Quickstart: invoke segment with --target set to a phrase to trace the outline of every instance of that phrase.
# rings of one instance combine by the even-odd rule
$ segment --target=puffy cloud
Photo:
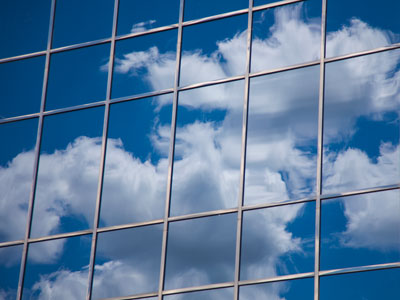
[[[156,23],[156,20],[147,20],[149,21],[140,22],[132,25],[131,32],[132,33],[142,32],[148,30],[148,26],[149,27],[155,23]]]

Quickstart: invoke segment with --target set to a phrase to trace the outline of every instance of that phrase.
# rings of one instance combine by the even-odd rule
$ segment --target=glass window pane
[[[252,56],[251,71],[254,72],[282,67],[317,60],[320,58],[321,14],[321,0],[312,0],[289,5],[281,6],[276,8],[253,12],[253,18]]]
[[[46,110],[49,110],[77,105],[98,101],[105,100],[106,96],[108,63],[109,57],[109,43],[100,45],[52,54],[51,59],[49,75],[49,80],[47,89]]]
[[[120,41],[116,42],[116,57],[114,66],[112,98],[116,98],[171,88],[173,88],[176,65],[177,30],[170,30],[162,32],[146,35]]]
[[[237,214],[226,214],[224,215],[214,216],[197,219],[173,222],[169,224],[169,228],[167,252],[166,264],[165,289],[171,289],[225,282],[230,282],[234,280],[235,248],[236,240]]]
[[[30,244],[28,248],[28,254],[22,299],[73,299],[71,300],[85,299],[87,290],[88,278],[88,267],[90,255],[91,242],[92,238],[91,235],[74,237],[41,242]]]
[[[35,113],[40,111],[41,98],[43,82],[43,77],[45,58],[43,55],[35,58],[21,60],[7,63],[0,64],[0,78],[3,78],[0,82],[0,89],[2,92],[2,99],[0,102],[0,119],[15,116]]]
[[[172,95],[166,95],[157,97],[138,100],[111,105],[110,113],[106,159],[100,221],[102,226],[106,226],[157,219],[163,219],[167,184],[169,142],[171,133]]]
[[[288,300],[309,299],[313,299],[314,295],[314,282],[312,278],[308,278],[306,279],[302,279],[269,283],[253,285],[245,286],[240,287],[239,292],[239,299],[242,300],[267,299],[283,299]]]
[[[180,0],[171,0],[167,1],[163,0],[148,0],[144,1],[126,0],[120,0],[119,3],[118,30],[118,35],[141,32],[154,28],[178,23],[179,19],[179,10]]]
[[[314,201],[309,203],[289,205],[250,211],[245,211],[243,215],[242,249],[241,256],[241,280],[256,279],[299,273],[312,272],[314,268],[315,205]]]
[[[226,1],[204,0],[200,1],[196,0],[186,0],[184,10],[185,8],[184,16],[185,20],[199,19],[200,18],[238,10],[248,8],[249,0],[232,0]]]
[[[390,269],[386,270],[372,271],[357,273],[332,276],[325,276],[321,277],[320,282],[321,291],[320,292],[320,300],[332,300],[341,299],[345,300],[362,299],[374,300],[389,299],[396,299],[400,293],[400,269]]]
[[[240,175],[240,167],[242,124],[242,114],[244,87],[243,80],[229,83],[185,91],[179,94],[175,150],[173,182],[172,188],[171,215],[185,214],[233,207],[237,206]]]
[[[326,200],[322,202],[321,213],[322,217],[321,226],[321,269],[323,270],[395,262],[399,261],[400,257],[400,221],[399,217],[400,207],[400,190],[388,191],[341,198],[332,200]]]
[[[92,227],[97,191],[101,150],[104,111],[103,107],[89,109],[45,117],[44,124],[37,184],[31,232],[31,236],[35,237],[86,229]]]
[[[37,118],[10,123],[0,124],[0,139],[6,147],[0,146],[0,222],[0,242],[23,239],[25,234],[27,211],[33,176],[34,158],[34,148],[36,143],[37,129]]]
[[[36,1],[28,0],[15,0],[13,1],[3,1],[1,10],[0,11],[0,32],[3,42],[0,48],[0,58],[15,56],[37,51],[46,50],[50,15],[51,0]]]
[[[163,224],[140,227],[103,233],[99,234],[98,239],[94,275],[93,299],[98,299],[108,297],[124,296],[144,293],[157,292],[158,288],[161,252]]]
[[[327,57],[335,56],[372,49],[400,42],[400,23],[398,20],[398,11],[400,11],[400,2],[391,0],[380,0],[379,2],[372,0],[354,0],[350,1],[344,0],[336,0],[332,1],[327,1],[327,43],[326,45]]]
[[[0,295],[1,299],[7,300],[16,299],[18,286],[20,268],[20,264],[22,255],[23,245],[17,245],[8,247],[0,248],[0,279],[1,277],[0,286]]]
[[[182,86],[205,81],[209,81],[237,75],[243,75],[245,71],[246,59],[247,27],[247,14],[241,15],[214,21],[183,27],[182,54],[180,85]]]
[[[335,193],[398,183],[400,171],[399,128],[399,116],[400,104],[399,100],[400,87],[398,83],[400,64],[400,50],[394,50],[326,64],[326,79],[324,115],[324,144],[323,193]]]
[[[313,193],[315,186],[317,146],[319,73],[319,66],[314,66],[250,79],[250,89],[247,146],[245,194],[245,204],[247,205],[308,197]]]
[[[234,300],[233,291],[234,293],[233,288],[226,288],[222,289],[219,289],[202,291],[185,293],[181,294],[177,294],[165,296],[162,298],[165,300],[203,300],[207,299],[212,300]]]
[[[113,16],[114,0],[57,0],[53,39],[53,48],[90,41],[110,37],[112,29]]]

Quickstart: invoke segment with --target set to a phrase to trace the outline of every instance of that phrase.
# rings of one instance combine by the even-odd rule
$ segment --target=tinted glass
[[[23,245],[15,246],[0,248],[0,279],[1,277],[0,286],[0,295],[1,299],[7,300],[16,299],[18,286],[20,267],[20,263],[22,255]]]
[[[169,224],[169,228],[167,252],[166,264],[165,289],[170,289],[224,282],[231,282],[234,278],[236,232],[237,214],[229,214],[175,222]]]
[[[87,234],[86,236],[74,237],[66,239],[60,239],[30,244],[28,248],[28,254],[22,299],[73,299],[71,300],[85,299],[87,290],[89,256],[90,258],[91,236]]]
[[[324,112],[324,142],[323,193],[332,193],[398,183],[400,171],[399,132],[399,105],[398,96],[400,92],[400,87],[398,83],[400,64],[400,49],[326,64],[326,73],[325,103]]]
[[[120,41],[116,43],[116,55],[114,67],[112,96],[115,98],[148,92],[158,90],[173,88],[176,65],[176,54],[177,30],[171,30],[142,36]]]
[[[177,122],[174,165],[171,207],[171,215],[185,214],[234,207],[238,205],[238,190],[240,175],[240,166],[242,123],[243,92],[244,84],[243,80],[229,83],[185,91],[179,94],[179,98]]]
[[[400,257],[400,221],[399,217],[400,207],[400,190],[389,191],[348,197],[332,200],[327,200],[322,202],[321,240],[321,270],[332,269],[393,262],[399,261]]]
[[[89,109],[45,117],[44,124],[37,184],[33,216],[31,235],[35,237],[90,228],[93,224],[93,220],[99,172],[104,112],[103,107]]]
[[[53,39],[53,48],[67,45],[80,43],[109,37],[111,36],[113,16],[114,0],[57,0]]]
[[[0,234],[0,242],[23,239],[25,234],[27,211],[33,176],[34,158],[34,148],[36,143],[37,127],[37,119],[30,119],[11,123],[0,124],[0,138],[2,142],[2,146],[0,146]]]
[[[196,19],[213,15],[224,13],[241,9],[248,8],[249,0],[236,0],[224,1],[216,0],[218,1],[212,0],[204,0],[200,1],[196,0],[185,0],[185,9],[184,16],[185,20],[189,20]]]
[[[52,54],[51,59],[49,75],[49,80],[47,90],[46,109],[49,110],[83,104],[98,101],[105,100],[106,96],[108,63],[109,55],[109,43],[100,45]]]
[[[162,235],[162,224],[158,225],[148,226],[109,232],[99,234],[98,238],[97,251],[94,274],[93,299],[98,299],[108,297],[124,296],[152,292],[157,292],[160,266]]]
[[[107,151],[101,210],[101,225],[112,225],[163,218],[166,192],[168,164],[169,142],[171,131],[170,126],[172,111],[172,94],[159,97],[148,98],[112,105],[110,111]]]
[[[208,81],[238,75],[244,74],[246,62],[247,20],[247,14],[245,14],[224,19],[208,22],[183,28],[182,55],[180,81],[181,86],[187,85],[199,82]]]
[[[298,199],[311,195],[315,187],[317,145],[318,111],[319,66],[310,67],[253,78],[250,81],[250,89],[247,146],[245,194],[245,205],[252,204],[281,201],[289,199]]]
[[[120,0],[119,3],[118,30],[119,35],[146,31],[153,28],[179,23],[179,8],[180,0],[174,0],[167,1],[163,0],[149,0],[145,1],[127,0]]]
[[[333,1],[327,1],[327,43],[326,45],[327,57],[341,55],[380,47],[400,42],[400,22],[398,22],[398,11],[400,11],[400,1],[384,0],[377,1],[371,0],[355,0],[351,1],[343,0],[335,0]]]
[[[315,206],[314,201],[310,203],[290,205],[243,212],[243,219],[242,243],[241,262],[241,280],[253,279],[298,273],[308,272],[312,272],[314,268],[314,233]]]
[[[1,10],[0,11],[0,34],[2,37],[3,42],[0,48],[0,58],[19,55],[37,51],[46,50],[47,44],[48,33],[50,13],[51,0],[36,1],[26,0],[17,0],[13,1],[3,1]]]
[[[0,89],[2,92],[2,99],[0,102],[0,119],[15,116],[35,113],[40,111],[41,98],[43,81],[44,64],[45,60],[44,55],[39,57],[0,64],[0,78],[7,79],[7,80],[0,80]]]
[[[182,294],[178,294],[166,296],[163,297],[164,300],[203,300],[207,299],[214,300],[230,300],[234,299],[233,296],[233,289],[231,288],[226,288],[224,289],[220,289],[203,291],[186,293]]]
[[[321,0],[312,0],[289,5],[282,6],[275,8],[254,12],[253,17],[253,28],[252,61],[251,68],[252,72],[283,67],[295,64],[303,63],[319,59],[320,55],[320,51],[321,21],[320,17],[321,13]]]

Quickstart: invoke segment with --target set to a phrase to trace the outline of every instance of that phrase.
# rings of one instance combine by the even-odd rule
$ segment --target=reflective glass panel
[[[253,204],[303,198],[311,195],[315,187],[317,146],[319,73],[319,66],[305,68],[268,75],[260,77],[250,78],[250,92],[248,122],[245,195],[245,205]]]
[[[2,45],[0,48],[0,58],[14,56],[44,50],[46,50],[50,15],[51,0],[36,1],[28,0],[15,0],[11,1],[2,1],[2,6],[0,10],[0,34],[2,38]]]
[[[112,29],[113,16],[114,0],[57,0],[55,19],[53,37],[53,48],[95,40],[110,37]]]
[[[44,64],[45,60],[45,56],[41,56],[7,63],[0,64],[0,78],[3,78],[0,82],[0,89],[2,93],[2,98],[0,102],[0,119],[15,116],[35,113],[40,111],[41,98],[43,81]]]
[[[373,187],[398,183],[400,178],[399,113],[400,104],[399,100],[400,87],[398,83],[400,76],[400,50],[394,50],[326,64],[324,120],[324,154],[323,177],[323,193],[335,193],[357,189]]]
[[[163,218],[166,193],[168,165],[169,143],[171,132],[170,126],[172,111],[172,95],[165,95],[160,97],[148,98],[111,105],[110,112],[106,160],[101,210],[101,225],[109,226],[118,224],[143,221]]]
[[[341,299],[345,300],[362,299],[374,300],[389,299],[397,299],[400,292],[400,269],[392,269],[357,273],[332,276],[324,276],[320,278],[320,300],[332,300]]]
[[[100,107],[45,117],[42,140],[37,184],[32,223],[31,236],[35,237],[90,228],[93,224],[93,220],[97,191],[101,150],[104,108]]]
[[[47,89],[46,110],[49,110],[77,105],[98,101],[105,100],[106,96],[108,63],[109,57],[109,44],[103,44],[101,45],[87,47],[79,49],[52,54],[51,59],[49,75],[49,80]]]
[[[163,224],[147,226],[115,231],[100,233],[98,237],[96,261],[95,262],[93,294],[93,299],[98,299],[108,297],[125,296],[129,295],[153,292],[157,292],[158,287],[160,264]]]
[[[23,245],[17,245],[8,247],[0,248],[0,299],[5,300],[11,300],[16,299],[18,286],[20,268],[20,264],[22,255]]]
[[[168,30],[163,32],[146,35],[120,41],[116,42],[116,56],[114,65],[112,97],[116,98],[165,89],[173,88],[176,65],[177,30]]]
[[[245,211],[243,215],[242,247],[241,258],[241,280],[254,279],[307,272],[312,272],[314,268],[315,205],[314,201],[310,203],[289,205],[249,211]]]
[[[318,60],[320,56],[321,14],[321,0],[312,0],[289,5],[282,6],[275,8],[253,12],[253,29],[252,56],[251,71],[254,72],[282,67],[311,61]]]
[[[321,270],[333,269],[358,266],[395,262],[400,261],[400,220],[399,216],[400,208],[400,190],[388,191],[341,198],[332,200],[326,200],[322,202],[321,213]]]
[[[34,158],[34,148],[36,143],[37,129],[37,118],[10,123],[0,124],[0,138],[2,142],[0,149],[0,238],[0,242],[23,239],[25,234],[27,211],[33,176]]]
[[[239,292],[239,299],[242,300],[267,299],[281,299],[290,300],[309,299],[313,299],[314,295],[314,283],[312,278],[308,278],[306,279],[302,279],[262,284],[244,286],[240,287]]]
[[[237,206],[240,174],[241,139],[242,129],[242,114],[244,87],[243,80],[229,83],[190,90],[179,93],[179,98],[177,122],[171,208],[171,215],[185,214],[233,207]]]
[[[180,80],[180,85],[183,86],[195,83],[214,80],[232,76],[244,74],[246,62],[247,23],[248,16],[245,14],[241,15],[209,22],[183,27],[182,54]]]
[[[179,8],[180,0],[171,0],[167,1],[163,0],[148,0],[144,1],[130,0],[120,0],[119,3],[118,30],[118,35],[141,32],[154,28],[178,23],[179,19]]]
[[[29,245],[27,263],[25,273],[24,285],[22,299],[69,299],[74,300],[85,299],[87,290],[88,276],[88,268],[92,238],[90,234],[76,237],[33,243]]]
[[[279,2],[279,0],[253,0],[253,4],[254,8],[256,6],[267,4],[269,4],[275,2]]]
[[[217,0],[219,1],[211,0],[204,0],[200,1],[196,0],[186,0],[184,10],[185,10],[184,15],[185,20],[190,20],[228,12],[243,9],[248,8],[249,0],[233,0],[225,1]]]
[[[169,228],[166,263],[165,289],[171,289],[225,282],[230,282],[234,280],[235,248],[236,240],[237,214],[226,214],[182,221],[173,222],[169,224]]]
[[[391,0],[382,0],[378,1],[372,0],[336,0],[332,1],[327,1],[327,32],[326,47],[327,57],[335,56],[382,47],[394,43],[400,42],[400,23],[398,19],[398,13],[400,10],[400,2]]]
[[[207,300],[233,300],[233,288],[226,288],[222,289],[208,290],[204,291],[192,292],[181,294],[177,294],[166,296],[163,297],[164,300]]]

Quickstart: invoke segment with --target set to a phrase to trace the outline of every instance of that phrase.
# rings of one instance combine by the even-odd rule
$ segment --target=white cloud
[[[147,30],[152,27],[153,24],[156,23],[156,20],[147,20],[149,21],[140,22],[132,25],[131,32],[132,33],[142,32]]]

